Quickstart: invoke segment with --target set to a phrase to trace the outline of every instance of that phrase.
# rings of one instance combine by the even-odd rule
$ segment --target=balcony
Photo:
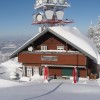
[[[33,54],[82,54],[78,51],[74,51],[68,50],[70,51],[62,50],[36,50],[32,51],[31,52],[29,51],[25,51],[21,53],[25,53],[28,54],[26,53]]]
[[[81,66],[86,65],[86,59],[85,55],[84,55],[79,52],[72,51],[58,50],[41,50],[43,51],[39,50],[35,50],[37,51],[28,52],[30,51],[23,52],[18,55],[19,61],[20,62],[24,63],[39,64],[51,64],[56,65],[54,64],[59,65],[77,65]]]

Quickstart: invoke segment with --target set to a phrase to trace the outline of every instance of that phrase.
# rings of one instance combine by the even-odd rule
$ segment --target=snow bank
[[[85,78],[79,77],[79,80],[83,80],[84,81],[89,79],[87,78]],[[73,80],[73,77],[70,77],[70,80]]]
[[[15,59],[6,61],[6,62],[0,64],[0,66],[2,66],[6,68],[7,68],[8,71],[12,71],[14,68],[18,68],[23,66],[19,63],[18,62],[17,58]]]
[[[21,76],[20,81],[24,82],[28,82],[32,80],[31,79],[30,77],[22,77]]]
[[[22,76],[24,77],[21,77],[19,81],[24,82],[29,82],[29,81],[34,83],[37,82],[35,83],[39,82],[37,83],[43,83],[44,81],[44,77],[43,76],[39,76],[35,77],[37,76],[28,77]]]
[[[0,88],[3,88],[16,86],[21,85],[21,83],[14,82],[6,80],[0,79]]]
[[[2,74],[0,74],[0,79],[2,75],[2,77],[5,76],[4,79],[10,79],[8,78],[15,77],[16,79],[15,74],[14,74],[13,74],[14,76],[12,76],[12,72],[13,73],[16,73],[17,75],[18,71],[17,73],[19,67],[22,67],[22,64],[18,63],[18,61],[16,57],[15,59],[9,60],[5,62],[0,64],[0,65],[2,69],[2,71],[0,71],[0,73],[4,73]],[[21,74],[20,73],[20,75],[21,75]],[[10,76],[11,76],[11,77],[10,77]]]

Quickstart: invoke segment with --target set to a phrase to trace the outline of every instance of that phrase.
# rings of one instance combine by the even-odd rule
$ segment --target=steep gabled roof
[[[99,64],[99,56],[100,58],[99,54],[96,49],[92,42],[84,35],[75,27],[50,27],[46,29],[42,32],[38,34],[32,38],[19,48],[15,51],[14,51],[10,57],[11,58],[15,57],[20,52],[25,48],[31,44],[33,42],[44,34],[45,34],[49,31],[50,32],[61,39],[67,43],[68,43],[81,52],[93,60],[97,63]]]

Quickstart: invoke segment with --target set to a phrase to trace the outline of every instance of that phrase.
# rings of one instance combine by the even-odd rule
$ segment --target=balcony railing
[[[70,51],[62,50],[36,50],[32,51],[31,52],[29,51],[25,51],[21,53],[26,53],[39,54],[82,54],[78,51],[72,51],[68,50]]]

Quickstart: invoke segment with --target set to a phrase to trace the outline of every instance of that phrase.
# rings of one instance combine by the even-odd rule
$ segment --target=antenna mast
[[[36,24],[40,25],[39,31],[41,32],[42,31],[46,28],[48,27],[59,26],[65,25],[69,23],[72,23],[73,21],[66,19],[67,20],[63,20],[64,13],[64,9],[70,7],[70,3],[69,5],[68,2],[65,0],[36,0],[36,5],[35,3],[34,7],[37,11],[37,13],[35,14],[33,14],[33,20],[32,24],[34,25],[38,25]]]

